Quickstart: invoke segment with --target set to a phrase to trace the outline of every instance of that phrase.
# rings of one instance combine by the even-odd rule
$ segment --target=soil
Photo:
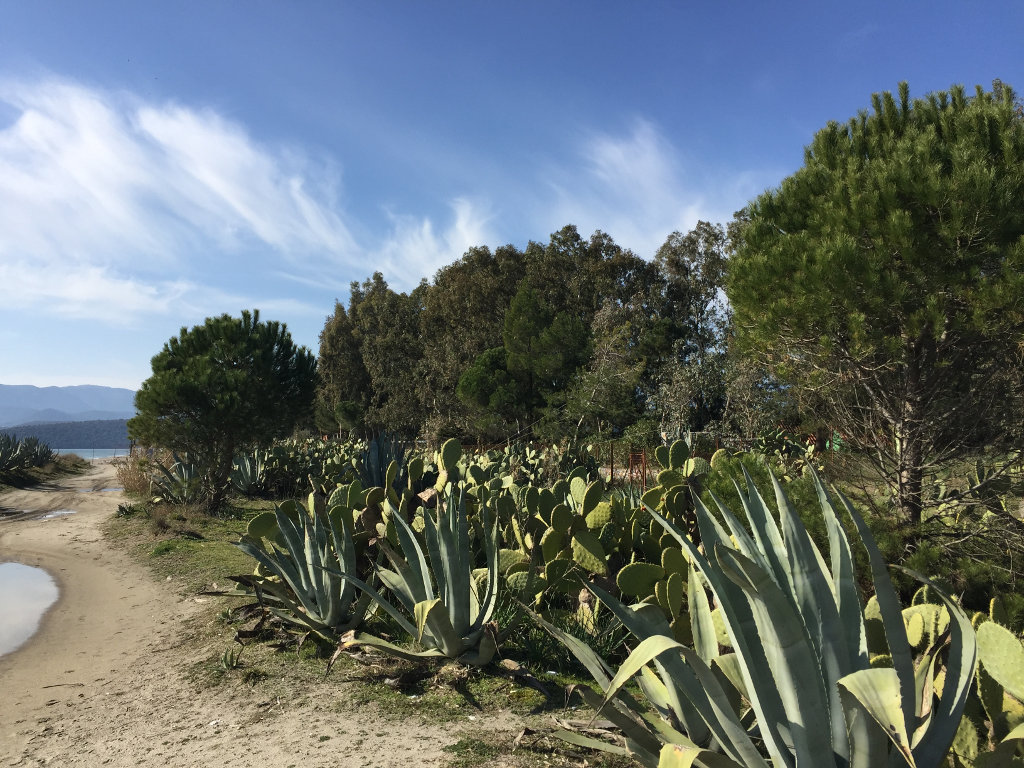
[[[181,597],[103,535],[104,524],[124,500],[120,492],[105,490],[117,485],[114,465],[100,460],[87,473],[31,489],[11,491],[0,498],[0,508],[27,510],[34,514],[0,520],[0,561],[15,561],[47,570],[59,584],[60,598],[44,617],[37,633],[21,648],[0,658],[0,766],[153,766],[187,768],[212,765],[269,768],[444,766],[453,756],[443,748],[469,736],[496,729],[514,734],[518,725],[510,715],[480,716],[475,723],[430,723],[418,718],[399,720],[368,707],[342,712],[316,685],[285,686],[269,697],[242,684],[204,685],[189,673],[197,661],[223,649],[194,627],[211,613],[202,596]],[[76,512],[45,519],[40,515],[56,509]],[[493,764],[506,764],[498,755]]]

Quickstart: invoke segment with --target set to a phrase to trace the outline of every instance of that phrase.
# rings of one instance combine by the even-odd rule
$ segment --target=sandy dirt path
[[[0,507],[41,512],[72,509],[75,513],[48,519],[0,520],[0,559],[45,568],[58,582],[61,597],[45,616],[36,635],[14,653],[0,657],[0,766],[162,766],[189,768],[212,765],[269,768],[432,766],[446,763],[443,746],[457,742],[466,728],[340,714],[314,689],[265,702],[236,686],[199,687],[189,682],[184,671],[198,659],[194,641],[189,642],[186,627],[202,608],[194,599],[182,599],[103,537],[102,524],[123,500],[121,492],[102,491],[118,484],[111,463],[99,462],[86,474],[61,480],[58,485],[15,491],[0,497]]]

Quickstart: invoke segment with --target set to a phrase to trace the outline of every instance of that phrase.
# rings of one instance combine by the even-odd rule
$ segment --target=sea
[[[75,454],[83,459],[91,461],[97,459],[102,459],[116,457],[123,457],[127,456],[129,452],[129,448],[117,448],[113,449],[103,448],[55,448],[54,451],[58,454]]]

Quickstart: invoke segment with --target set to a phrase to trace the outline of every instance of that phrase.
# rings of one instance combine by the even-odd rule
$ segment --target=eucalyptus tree
[[[739,341],[856,444],[868,450],[889,484],[903,520],[921,521],[926,478],[937,468],[981,444],[1019,442],[1021,422],[1021,345],[1024,310],[1024,123],[1008,85],[969,96],[961,86],[911,101],[905,82],[895,98],[890,92],[872,96],[872,108],[843,123],[828,123],[806,148],[803,167],[748,206],[749,219],[728,269],[728,294]]]
[[[319,375],[316,399],[316,423],[321,431],[327,433],[341,429],[358,432],[362,430],[366,411],[369,405],[370,376],[363,362],[362,354],[355,336],[354,319],[341,302],[336,301],[333,314],[328,317],[319,337],[318,371]]]

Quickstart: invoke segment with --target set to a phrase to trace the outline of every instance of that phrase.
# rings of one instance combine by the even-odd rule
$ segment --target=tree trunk
[[[922,410],[922,382],[921,357],[926,336],[922,333],[909,347],[904,382],[904,394],[899,423],[896,427],[897,451],[897,507],[905,522],[912,525],[918,525],[922,519],[923,500],[922,496],[925,435],[925,425]]]

